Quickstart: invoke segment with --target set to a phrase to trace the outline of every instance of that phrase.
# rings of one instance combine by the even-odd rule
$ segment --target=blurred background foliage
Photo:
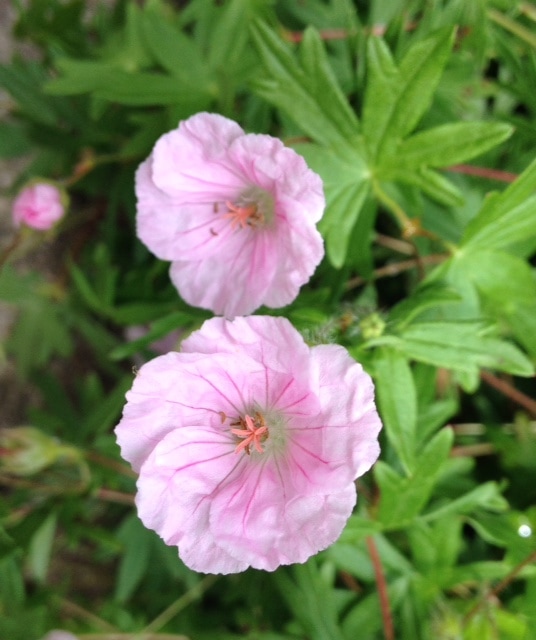
[[[0,65],[0,85],[10,97],[9,115],[0,123],[0,157],[27,159],[11,193],[36,176],[57,180],[69,191],[72,207],[53,234],[20,233],[3,244],[0,299],[18,311],[2,350],[22,384],[38,392],[20,423],[0,432],[0,639],[36,640],[55,627],[88,639],[302,639],[529,640],[536,637],[536,406],[533,399],[536,350],[536,287],[533,264],[536,247],[536,4],[512,0],[226,0],[85,2],[81,0],[16,0],[15,39],[32,44],[37,55]],[[268,574],[252,570],[230,577],[199,576],[184,567],[175,553],[141,525],[132,506],[136,478],[121,461],[113,435],[135,367],[157,354],[163,337],[175,343],[209,316],[181,302],[167,275],[168,266],[154,258],[136,238],[133,175],[158,138],[181,119],[207,109],[237,120],[248,131],[277,135],[302,154],[324,180],[328,206],[320,226],[328,254],[310,283],[284,312],[311,343],[338,341],[374,376],[384,427],[381,462],[358,484],[359,504],[339,542],[307,563]],[[45,243],[55,256],[47,269],[34,269],[28,259]]]

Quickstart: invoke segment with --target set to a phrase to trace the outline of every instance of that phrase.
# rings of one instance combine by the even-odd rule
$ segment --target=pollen
[[[244,418],[240,418],[238,422],[232,424],[242,428],[232,428],[231,433],[242,440],[236,447],[235,452],[245,451],[250,456],[250,448],[252,445],[259,454],[264,452],[262,445],[269,436],[268,429],[265,423],[264,417],[257,411],[253,417],[246,414]]]

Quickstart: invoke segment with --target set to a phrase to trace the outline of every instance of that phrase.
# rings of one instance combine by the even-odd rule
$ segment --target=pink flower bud
[[[40,640],[78,640],[78,638],[69,632],[61,630],[54,630],[50,632],[43,638]]]
[[[66,197],[59,188],[49,183],[42,182],[38,182],[25,187],[14,200],[12,212],[13,221],[16,226],[25,225],[34,229],[45,231],[49,229],[62,218],[65,212],[65,204]]]

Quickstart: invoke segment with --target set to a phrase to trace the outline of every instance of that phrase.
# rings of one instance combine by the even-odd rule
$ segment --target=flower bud
[[[0,471],[18,476],[25,476],[32,475],[53,464],[64,454],[66,448],[57,440],[32,427],[18,427],[0,430]]]
[[[59,188],[52,183],[44,182],[36,182],[26,185],[13,202],[12,215],[14,224],[18,227],[22,225],[41,231],[46,231],[53,227],[64,215],[67,203],[67,195]]]

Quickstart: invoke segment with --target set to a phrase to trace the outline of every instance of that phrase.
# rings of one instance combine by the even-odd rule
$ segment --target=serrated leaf
[[[161,66],[180,81],[187,82],[195,79],[202,84],[208,81],[207,70],[202,61],[201,53],[194,41],[175,26],[159,12],[147,9],[144,13],[141,25],[143,36],[147,46],[151,53]]]
[[[119,602],[124,602],[133,594],[143,577],[148,566],[151,546],[153,542],[153,533],[145,528],[136,515],[132,514],[124,520],[117,534],[118,539],[122,541],[124,546],[124,552],[119,565],[114,597]]]
[[[418,515],[429,500],[441,472],[442,465],[447,459],[452,444],[453,434],[452,429],[444,429],[435,435],[419,454],[419,463],[411,476],[405,478],[401,476],[385,463],[381,461],[377,462],[374,468],[374,474],[380,490],[381,498],[378,519],[386,528],[400,528],[410,523],[414,517]]]
[[[319,174],[323,180],[327,206],[324,214],[319,224],[319,228],[326,241],[327,254],[330,261],[337,269],[344,264],[352,231],[357,222],[359,215],[370,189],[370,183],[368,174],[362,158],[357,152],[353,153],[339,147],[326,149],[314,144],[302,144],[295,147],[305,158],[309,166]]]
[[[485,308],[491,317],[506,322],[516,338],[532,356],[536,358],[536,345],[534,339],[536,332],[536,282],[530,266],[520,258],[504,252],[484,249],[472,249],[474,250],[461,252],[454,257],[454,261],[458,262],[465,272],[467,279],[474,283],[483,300]]]
[[[409,325],[400,334],[402,341],[399,348],[407,357],[436,366],[472,373],[479,368],[485,367],[499,370],[522,376],[530,376],[534,374],[534,367],[524,354],[512,344],[500,339],[485,334],[489,331],[479,322],[425,322]]]
[[[400,327],[408,324],[425,311],[438,306],[453,304],[460,300],[460,295],[452,288],[445,286],[441,286],[441,283],[434,282],[433,284],[424,285],[420,287],[411,295],[393,307],[389,314],[389,318],[390,322],[397,323]]]
[[[431,521],[456,515],[463,515],[471,512],[478,508],[482,508],[499,510],[508,508],[508,504],[501,494],[500,486],[495,482],[490,481],[482,484],[474,489],[461,496],[442,505],[434,507],[420,517],[425,521]]]
[[[383,42],[377,38],[370,38],[367,58],[369,79],[367,85],[363,121],[363,130],[367,145],[372,155],[381,166],[383,156],[390,156],[400,140],[410,133],[428,108],[452,46],[454,32],[450,28],[441,30],[432,36],[413,45],[403,59],[398,70],[394,64],[389,51]]]
[[[301,64],[299,64],[287,45],[266,25],[260,21],[254,21],[251,28],[254,41],[266,69],[268,76],[255,82],[256,92],[269,102],[279,108],[295,121],[304,133],[326,146],[335,145],[351,146],[357,144],[358,119],[348,104],[330,68],[323,45],[317,32],[311,28],[307,30],[302,47]]]
[[[378,176],[381,180],[390,181],[394,181],[416,186],[431,198],[441,204],[450,207],[463,205],[464,201],[463,195],[457,187],[449,180],[444,176],[436,171],[422,166],[411,170],[401,166],[397,168],[389,168],[381,167],[378,171]]]
[[[488,249],[494,249],[506,248],[536,234],[536,198],[534,194],[536,187],[536,159],[525,170],[502,194],[495,193],[487,197],[482,208],[475,218],[468,225],[462,239],[462,245],[466,247],[480,247]]]
[[[422,166],[437,167],[444,167],[465,161],[490,149],[507,139],[513,132],[513,127],[504,123],[492,122],[462,122],[443,125],[418,133],[402,142],[397,148],[392,158],[386,159],[385,164],[391,163],[394,167],[402,165],[406,169],[418,168]]]
[[[412,472],[415,465],[417,400],[413,377],[408,363],[405,357],[393,349],[386,347],[381,347],[374,354],[374,365],[376,388],[380,413],[384,423],[389,441],[397,453],[407,472]]]

